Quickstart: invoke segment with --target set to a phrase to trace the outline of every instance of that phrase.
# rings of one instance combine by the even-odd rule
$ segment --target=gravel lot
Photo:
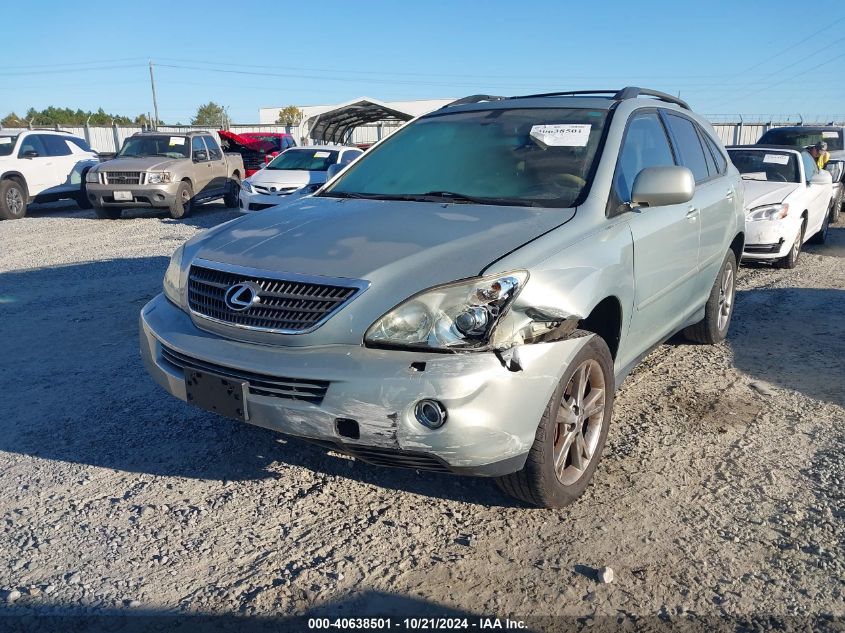
[[[726,344],[707,348],[674,341],[657,349],[627,380],[619,392],[605,456],[591,487],[578,503],[559,512],[526,508],[504,496],[488,481],[378,468],[303,443],[195,410],[168,396],[146,376],[138,356],[137,315],[142,305],[159,290],[170,252],[195,232],[236,216],[235,212],[210,204],[183,223],[139,211],[115,222],[94,220],[93,213],[55,205],[32,210],[25,220],[0,223],[0,367],[6,396],[0,416],[0,597],[6,614],[97,613],[292,615],[394,613],[581,616],[581,625],[618,618],[631,622],[678,623],[690,618],[749,617],[771,624],[819,614],[838,616],[815,624],[836,627],[845,624],[845,336],[845,226],[834,227],[825,247],[808,246],[795,271],[743,266],[732,330]],[[614,582],[599,583],[595,569],[612,567]]]

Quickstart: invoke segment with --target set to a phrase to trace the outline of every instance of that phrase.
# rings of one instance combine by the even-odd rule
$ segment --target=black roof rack
[[[44,131],[64,133],[69,134],[74,134],[67,130],[59,129],[55,128],[41,127],[36,127],[31,129],[27,131]]]
[[[559,96],[600,96],[607,97],[615,101],[622,101],[643,96],[653,97],[659,100],[675,104],[687,110],[691,110],[690,106],[684,101],[667,93],[638,87],[626,87],[620,90],[587,90],[563,91],[516,96],[508,98],[518,99]],[[447,107],[485,101],[498,101],[507,97],[484,95],[473,95],[452,102],[443,107]]]

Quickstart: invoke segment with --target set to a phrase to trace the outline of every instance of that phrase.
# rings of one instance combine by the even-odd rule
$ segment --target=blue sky
[[[515,94],[569,89],[647,86],[680,95],[701,113],[845,115],[845,7],[832,2],[814,7],[778,0],[764,2],[562,1],[399,1],[239,2],[146,0],[142,3],[89,0],[83,3],[35,0],[4,5],[0,58],[0,115],[53,105],[135,115],[152,110],[147,59],[154,61],[161,120],[187,123],[199,104],[212,100],[227,106],[235,123],[257,122],[259,106],[335,103],[363,95],[386,100],[458,97],[476,93]]]

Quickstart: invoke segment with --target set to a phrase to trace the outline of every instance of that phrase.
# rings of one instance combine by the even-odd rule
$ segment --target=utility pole
[[[149,62],[149,69],[151,84],[154,113],[153,128],[157,129],[159,119],[155,85],[153,67],[152,59]]]

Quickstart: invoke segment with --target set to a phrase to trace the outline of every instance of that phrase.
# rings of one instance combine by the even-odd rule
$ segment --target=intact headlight
[[[93,170],[89,170],[86,174],[85,179],[87,183],[99,183],[99,173]]]
[[[247,180],[243,180],[241,183],[241,189],[247,193],[253,193],[253,189],[250,182]]]
[[[380,318],[370,327],[365,336],[365,342],[370,345],[393,346],[450,350],[470,349],[479,350],[487,349],[493,331],[527,281],[529,274],[525,271],[516,271],[499,275],[473,279],[435,287],[414,296],[399,305]]]
[[[167,183],[171,182],[171,176],[170,172],[147,172],[146,183],[149,184],[160,184]]]
[[[181,294],[181,269],[184,250],[184,245],[178,248],[172,256],[164,276],[163,283],[163,291],[166,297],[172,302],[178,306],[182,307]]]
[[[785,218],[788,214],[789,205],[785,203],[783,204],[779,204],[760,206],[749,211],[746,219],[749,221],[772,220]]]

